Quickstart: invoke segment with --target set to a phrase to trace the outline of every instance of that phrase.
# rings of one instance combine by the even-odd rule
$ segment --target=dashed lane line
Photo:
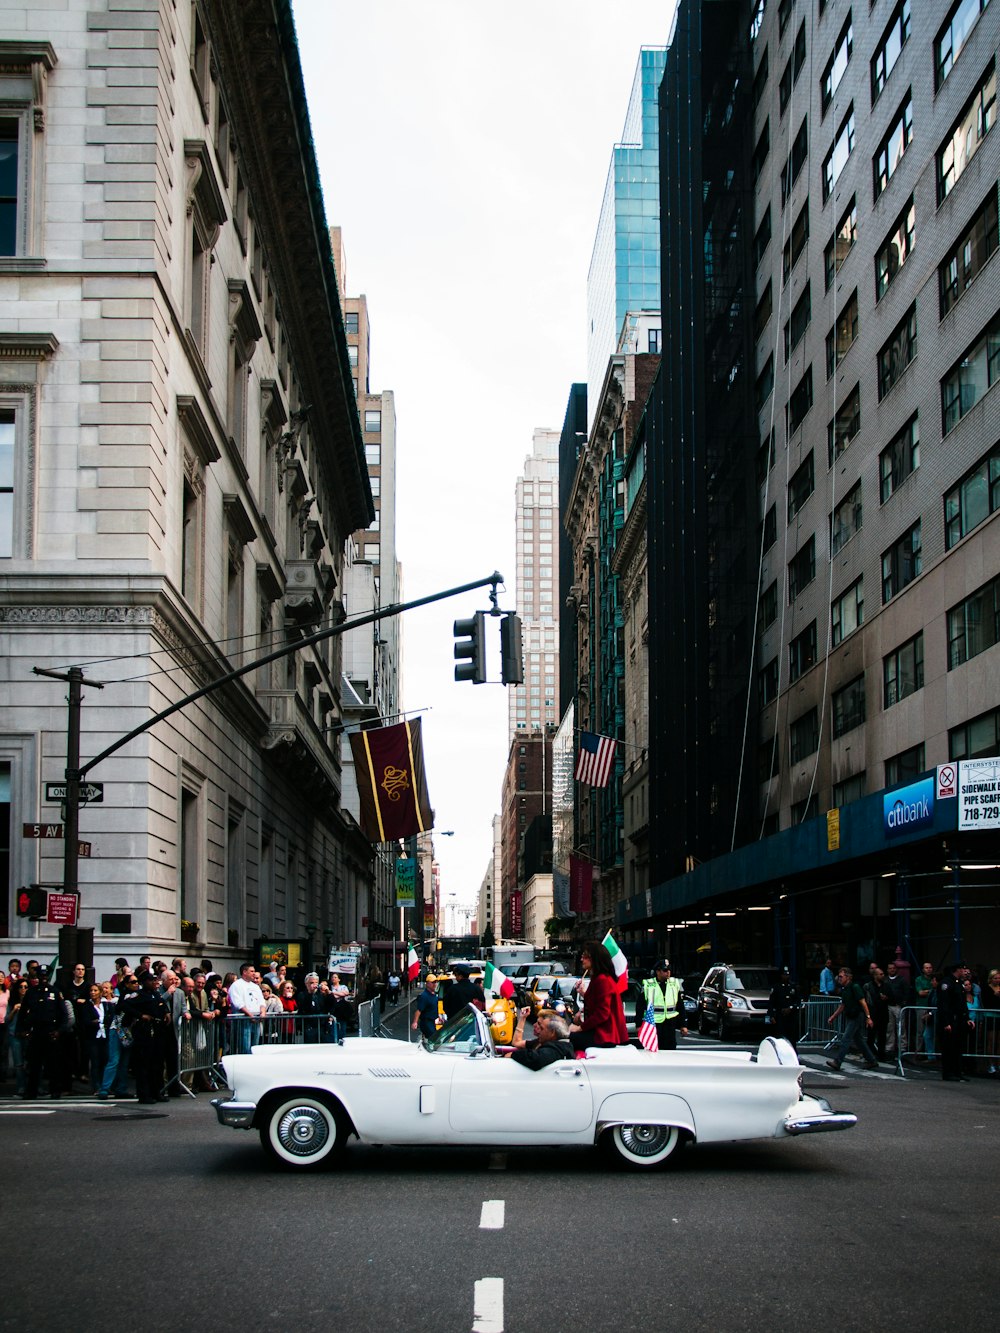
[[[474,1315],[471,1333],[503,1333],[503,1289],[504,1283],[502,1278],[483,1278],[475,1282],[474,1291]]]
[[[488,1200],[483,1202],[481,1212],[481,1217],[479,1225],[480,1229],[497,1230],[504,1229],[505,1200]]]

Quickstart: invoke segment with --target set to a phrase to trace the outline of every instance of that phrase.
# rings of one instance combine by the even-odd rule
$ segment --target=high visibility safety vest
[[[678,1016],[681,991],[681,983],[672,976],[667,980],[664,993],[655,977],[644,980],[642,984],[643,992],[647,1005],[651,999],[654,1007],[654,1020],[658,1024]]]

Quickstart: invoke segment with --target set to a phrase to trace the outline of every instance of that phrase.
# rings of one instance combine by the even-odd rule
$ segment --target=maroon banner
[[[592,911],[593,885],[593,863],[570,854],[570,910],[577,913],[586,914]]]
[[[420,719],[391,726],[351,733],[349,737],[354,760],[359,793],[362,832],[373,842],[385,842],[417,834],[433,827],[433,812],[430,807],[423,761]]]
[[[523,927],[523,896],[521,891],[512,889],[509,900],[511,934],[516,938],[520,938]]]

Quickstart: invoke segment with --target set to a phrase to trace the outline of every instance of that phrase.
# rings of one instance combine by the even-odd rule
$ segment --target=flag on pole
[[[576,779],[589,785],[602,788],[607,786],[614,763],[617,744],[615,739],[586,731],[581,731],[579,739],[579,747],[576,767],[574,775]]]
[[[391,726],[360,731],[349,735],[360,802],[360,823],[364,835],[373,842],[389,842],[433,828],[433,812],[430,807],[423,759],[420,720],[415,719]]]
[[[609,929],[602,942],[611,956],[615,974],[617,988],[620,993],[624,993],[628,984],[628,966],[626,957],[617,944]]]
[[[407,962],[407,980],[411,982],[416,979],[419,973],[420,965],[418,956],[412,944],[410,944],[408,949]]]
[[[503,998],[508,999],[514,997],[515,989],[513,981],[491,962],[487,962],[482,985],[484,990],[499,995]]]
[[[650,998],[637,1034],[640,1044],[648,1051],[655,1052],[659,1051],[657,1027],[655,1023],[654,1006]]]

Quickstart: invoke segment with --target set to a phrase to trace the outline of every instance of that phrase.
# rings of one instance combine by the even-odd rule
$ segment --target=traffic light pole
[[[80,784],[88,772],[137,737],[176,712],[267,664],[291,655],[304,648],[342,634],[361,626],[394,617],[404,612],[490,585],[492,589],[491,596],[495,604],[498,585],[504,582],[502,575],[496,571],[490,576],[407,602],[392,604],[367,614],[306,636],[229,672],[179,700],[118,739],[85,764],[80,765],[80,720],[83,684],[103,688],[102,684],[84,680],[82,668],[74,667],[63,673],[34,667],[32,672],[69,683],[65,815],[64,892],[78,892],[79,824]]]

